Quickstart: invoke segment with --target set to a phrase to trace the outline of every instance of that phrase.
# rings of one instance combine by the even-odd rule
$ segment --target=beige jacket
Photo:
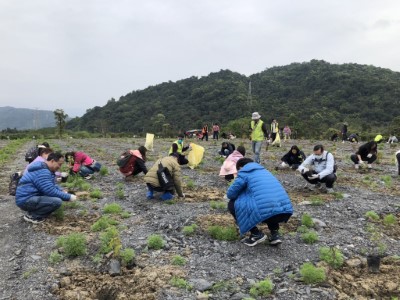
[[[164,167],[168,168],[173,178],[174,183],[176,192],[179,197],[183,197],[182,187],[181,180],[181,170],[176,157],[170,156],[161,158],[161,162]],[[144,181],[155,187],[160,187],[160,185],[157,174],[158,167],[160,160],[157,160],[144,177]]]

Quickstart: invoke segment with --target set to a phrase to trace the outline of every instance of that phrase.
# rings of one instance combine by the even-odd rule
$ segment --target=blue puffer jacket
[[[48,165],[44,162],[36,162],[29,165],[28,171],[20,180],[16,192],[16,205],[19,206],[23,205],[28,199],[34,196],[45,196],[61,198],[62,200],[66,201],[70,200],[71,195],[63,192],[61,188],[55,182],[55,174],[49,170]]]
[[[227,192],[227,197],[232,200],[235,200],[235,212],[240,232],[243,235],[259,223],[273,216],[284,213],[293,214],[293,208],[289,197],[285,190],[278,180],[268,171],[262,166],[256,163],[248,163],[238,172],[238,176],[230,187]]]

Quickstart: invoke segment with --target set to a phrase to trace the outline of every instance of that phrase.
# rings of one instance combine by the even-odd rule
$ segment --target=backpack
[[[168,168],[164,167],[160,160],[158,167],[157,174],[158,178],[161,188],[165,191],[172,190],[174,187],[174,182],[171,174]]]
[[[29,163],[33,161],[37,156],[38,158],[38,150],[37,146],[31,148],[26,152],[25,157],[25,161],[29,162]]]
[[[17,172],[11,175],[10,176],[9,191],[9,195],[14,196],[16,195],[16,191],[19,181],[22,176],[21,172]]]
[[[122,168],[126,166],[132,156],[132,155],[128,149],[127,151],[123,152],[117,160],[116,162],[119,167]]]

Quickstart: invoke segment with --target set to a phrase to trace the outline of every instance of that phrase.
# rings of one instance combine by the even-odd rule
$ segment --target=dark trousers
[[[276,232],[280,229],[279,223],[286,223],[292,215],[287,213],[281,213],[283,214],[278,214],[271,217],[263,221],[262,223],[266,223],[268,227],[271,232]],[[234,206],[235,200],[230,200],[228,204],[228,209],[236,221],[235,207],[234,209]],[[250,231],[252,234],[256,234],[260,233],[260,230],[255,225]]]
[[[208,140],[208,133],[204,133],[201,139],[202,140],[204,140],[205,137],[207,142]]]
[[[188,160],[186,159],[184,155],[179,154],[179,156],[178,161],[179,165],[184,165],[188,164]]]
[[[234,179],[234,175],[232,174],[228,174],[230,175],[225,175],[225,180],[229,181],[229,182],[233,180]]]
[[[213,139],[214,139],[218,140],[219,134],[219,132],[218,131],[214,131],[213,134]]]
[[[399,152],[396,156],[398,167],[398,175],[400,175],[400,154]]]
[[[271,138],[272,142],[274,142],[276,138],[277,133],[271,133]]]
[[[367,161],[368,164],[370,164],[374,162],[377,158],[377,155],[373,154],[370,158],[366,157],[361,157],[363,161]],[[356,154],[352,154],[350,158],[351,158],[352,161],[356,164],[360,163],[359,162],[358,156]]]
[[[307,180],[309,183],[313,184],[317,184],[318,182],[325,183],[327,188],[333,188],[333,185],[337,178],[335,174],[333,173],[328,175],[321,179],[319,178],[313,179],[311,180],[307,177],[310,176],[313,174],[318,174],[314,171],[310,171],[303,174],[302,173],[303,178]]]

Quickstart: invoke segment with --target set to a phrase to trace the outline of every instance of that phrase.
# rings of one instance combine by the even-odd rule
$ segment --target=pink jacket
[[[73,172],[77,173],[80,169],[80,165],[89,166],[93,163],[94,160],[87,155],[86,153],[78,151],[79,152],[75,152],[74,161]]]
[[[234,150],[234,152],[228,156],[221,167],[220,174],[218,175],[222,176],[229,175],[233,174],[233,175],[237,174],[236,165],[237,161],[241,158],[243,158],[243,155],[239,152],[236,150]]]

